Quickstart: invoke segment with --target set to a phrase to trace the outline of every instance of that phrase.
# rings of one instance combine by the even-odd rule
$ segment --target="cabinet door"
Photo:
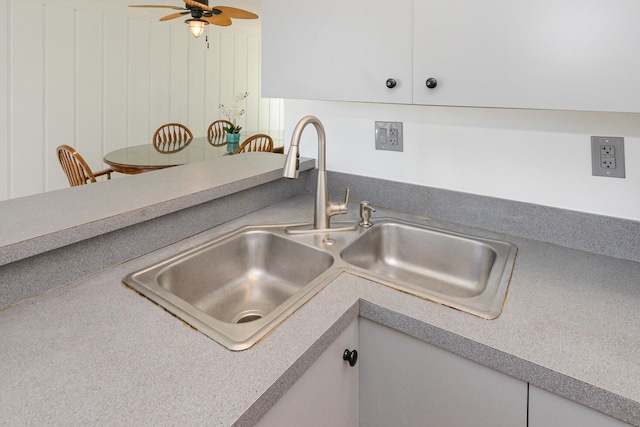
[[[539,388],[531,385],[529,391],[529,427],[564,427],[569,426],[592,427],[629,427],[629,424],[625,423],[594,410]]]
[[[360,425],[370,427],[381,426],[422,426],[426,427],[457,426],[492,427],[525,427],[527,423],[527,383],[515,379],[404,334],[365,319],[360,319]]]
[[[334,0],[312,1],[288,0],[270,0],[262,3],[262,97],[326,100],[405,103],[412,103],[412,0],[397,0],[392,3],[380,0]],[[386,85],[387,78],[394,78],[398,84],[390,90]]]
[[[359,362],[352,368],[342,357],[345,349],[354,350],[358,344],[358,322],[354,321],[323,353],[277,402],[264,416],[257,425],[261,427],[303,426],[310,427],[349,427],[358,426],[359,407],[358,390]]]
[[[474,106],[640,112],[640,26],[638,22],[640,3],[636,0],[486,0],[415,0],[414,31],[414,104]],[[431,77],[436,78],[438,85],[431,90],[424,83]]]

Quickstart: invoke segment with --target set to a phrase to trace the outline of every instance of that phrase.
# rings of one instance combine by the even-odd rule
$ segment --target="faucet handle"
[[[346,189],[344,202],[342,203],[338,203],[338,211],[336,214],[340,215],[342,214],[346,214],[348,209],[348,202],[350,193],[350,189],[348,186]]]
[[[344,202],[329,202],[327,213],[329,217],[336,215],[347,214],[347,206],[349,198],[350,190],[347,186],[346,191],[345,198]]]

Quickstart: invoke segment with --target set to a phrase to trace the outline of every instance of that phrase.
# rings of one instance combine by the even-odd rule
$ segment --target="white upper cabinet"
[[[439,105],[640,112],[640,26],[638,22],[640,3],[636,0],[492,0],[480,2],[473,0],[420,0],[414,2],[414,104]],[[437,86],[430,90],[425,83],[429,77],[437,79]]]
[[[288,0],[270,0],[263,5],[263,96],[288,98],[459,106],[631,112],[640,112],[640,1],[634,0],[399,0],[391,3],[378,0],[331,0],[311,2]],[[396,87],[388,89],[385,82],[390,78],[396,81]],[[428,89],[426,81],[435,78],[436,86]]]
[[[411,59],[413,54],[412,45],[412,0],[399,0],[392,2],[377,0],[330,0],[316,1],[271,0],[264,2],[262,16],[262,97],[269,97],[395,103],[412,103],[412,78]],[[396,87],[389,89],[386,83],[388,79],[396,80]]]

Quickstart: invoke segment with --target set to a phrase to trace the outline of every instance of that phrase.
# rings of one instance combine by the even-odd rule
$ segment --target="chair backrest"
[[[209,129],[208,127],[207,135],[210,140],[216,138],[224,137],[226,135],[226,131],[222,128],[226,127],[230,127],[234,125],[231,122],[226,120],[216,120],[210,124]]]
[[[273,141],[271,137],[267,135],[263,134],[257,134],[252,136],[243,142],[234,154],[237,154],[247,152],[255,152],[259,151],[268,152],[273,152]]]
[[[95,175],[81,155],[72,147],[68,145],[62,145],[57,148],[57,155],[61,165],[72,187],[86,184],[89,182],[96,182],[96,176],[107,175],[109,180],[111,171],[110,169],[102,171]]]
[[[189,144],[193,138],[192,132],[184,125],[177,123],[167,123],[157,129],[153,136],[153,145],[159,152],[166,153],[173,153],[181,150]]]

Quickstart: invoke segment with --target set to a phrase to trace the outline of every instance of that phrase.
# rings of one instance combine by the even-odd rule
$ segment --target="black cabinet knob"
[[[388,78],[386,82],[386,86],[391,89],[392,88],[396,87],[397,83],[395,79],[392,78]]]
[[[428,78],[426,81],[426,86],[430,89],[432,89],[436,87],[437,85],[437,80],[434,78]]]
[[[348,361],[351,367],[355,366],[357,362],[358,356],[357,350],[353,350],[351,351],[347,349],[346,348],[343,354],[343,360]]]

